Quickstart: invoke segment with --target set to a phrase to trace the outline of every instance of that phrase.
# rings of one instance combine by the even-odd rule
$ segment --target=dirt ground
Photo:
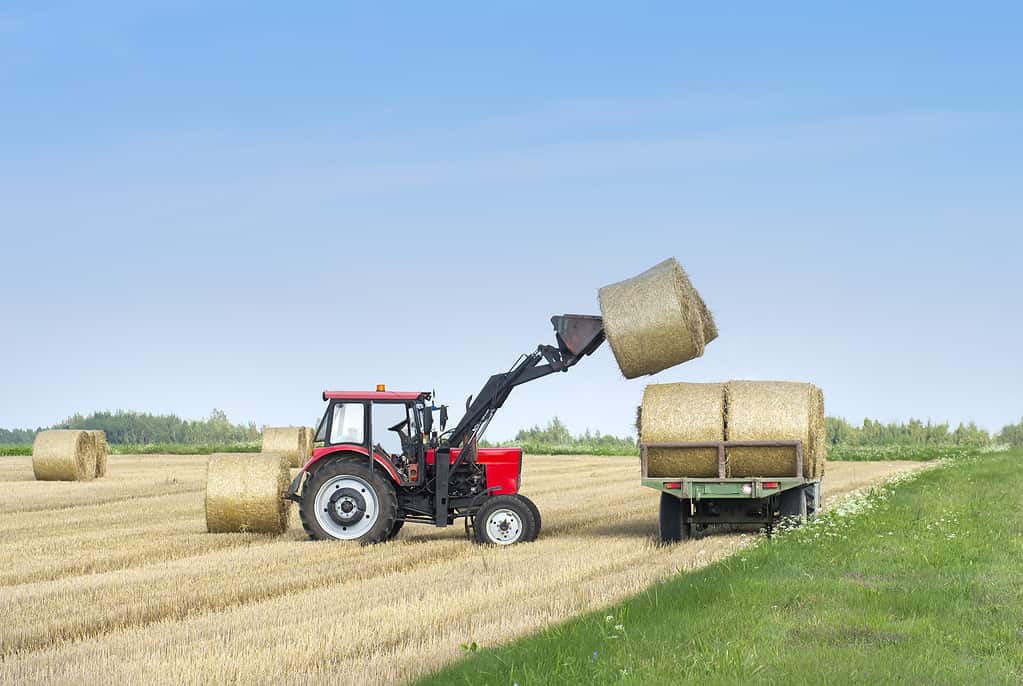
[[[666,548],[655,546],[658,494],[639,485],[638,459],[582,456],[527,456],[521,491],[535,500],[543,514],[543,530],[537,542],[498,549],[478,547],[466,540],[461,526],[437,529],[411,524],[392,542],[371,547],[307,541],[294,511],[290,530],[282,537],[205,533],[204,506],[205,456],[111,456],[108,477],[91,483],[34,482],[29,458],[0,458],[0,683],[92,683],[147,684],[400,682],[460,657],[462,643],[493,645],[628,596],[672,573],[702,566],[734,551],[745,538],[739,534],[720,534]],[[857,489],[924,465],[916,462],[829,462],[824,484],[825,503]]]

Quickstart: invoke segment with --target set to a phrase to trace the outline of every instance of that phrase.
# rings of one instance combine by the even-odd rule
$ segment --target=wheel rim
[[[328,535],[341,540],[357,539],[367,533],[373,526],[379,517],[380,511],[379,500],[375,491],[369,483],[361,478],[349,475],[340,475],[327,480],[320,488],[315,497],[315,514],[318,524]]]
[[[510,509],[502,508],[496,510],[488,516],[485,524],[488,537],[492,542],[501,545],[513,544],[521,538],[523,529],[522,519],[519,514]]]

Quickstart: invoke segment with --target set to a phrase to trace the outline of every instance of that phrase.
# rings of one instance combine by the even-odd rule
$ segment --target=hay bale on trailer
[[[814,385],[810,418],[811,424],[810,436],[814,441],[810,448],[812,454],[814,478],[822,478],[825,470],[827,451],[824,398],[823,390]]]
[[[287,529],[290,503],[282,497],[290,482],[289,458],[280,454],[219,453],[209,456],[205,505],[207,528],[210,533],[244,532],[279,534]]]
[[[623,375],[628,378],[651,374],[701,356],[707,343],[718,335],[710,312],[676,260],[671,258],[634,277],[600,288],[598,295],[605,334]]]
[[[801,440],[803,444],[803,477],[812,478],[823,466],[824,437],[823,396],[817,387],[807,383],[768,381],[729,381],[726,390],[726,423],[728,440]],[[788,476],[796,474],[794,449],[785,447],[728,447],[729,476],[737,477],[760,476]]]
[[[725,385],[721,383],[672,383],[649,385],[645,388],[641,408],[640,439],[643,443],[721,441],[725,439]],[[651,477],[718,477],[718,452],[716,448],[649,448],[647,452],[647,475]]]
[[[96,477],[96,442],[89,432],[81,430],[49,430],[37,433],[33,444],[32,457],[33,471],[36,479],[43,481],[89,481]]]
[[[107,472],[108,454],[108,448],[105,431],[101,430],[87,430],[94,442],[95,458],[95,476],[98,478],[105,476]]]
[[[281,454],[288,457],[290,467],[300,467],[305,464],[309,451],[309,445],[307,441],[307,427],[287,426],[289,427],[267,427],[263,429],[262,440],[262,452]]]

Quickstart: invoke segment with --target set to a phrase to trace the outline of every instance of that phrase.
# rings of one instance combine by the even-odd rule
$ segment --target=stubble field
[[[543,531],[538,542],[499,549],[478,547],[465,539],[461,526],[439,529],[409,524],[393,542],[370,547],[307,541],[295,512],[285,536],[205,533],[204,508],[205,456],[111,455],[108,478],[88,483],[46,483],[33,481],[30,457],[0,459],[0,680],[4,683],[206,684],[211,683],[336,683],[350,677],[366,683],[399,683],[459,658],[462,643],[496,644],[623,598],[675,572],[702,566],[734,551],[745,539],[739,534],[716,535],[667,548],[655,547],[658,493],[639,486],[637,458],[577,456],[526,456],[522,491],[536,501],[543,514]],[[921,462],[830,462],[825,480],[826,501],[919,466]]]

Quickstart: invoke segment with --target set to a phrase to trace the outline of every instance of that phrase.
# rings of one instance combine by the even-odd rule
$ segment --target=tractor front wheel
[[[532,510],[523,497],[515,495],[497,495],[489,498],[476,514],[474,520],[475,540],[482,545],[510,545],[515,543],[531,541],[536,538],[538,530]]]
[[[530,510],[533,516],[535,526],[532,535],[528,540],[531,541],[535,540],[539,535],[541,528],[541,514],[538,508],[532,500],[525,496],[517,494],[514,496],[523,501]]]
[[[310,537],[319,540],[353,540],[365,544],[377,543],[390,538],[397,521],[397,496],[395,487],[378,472],[367,465],[351,460],[332,460],[317,467],[306,483],[300,508],[300,515],[303,525]]]

